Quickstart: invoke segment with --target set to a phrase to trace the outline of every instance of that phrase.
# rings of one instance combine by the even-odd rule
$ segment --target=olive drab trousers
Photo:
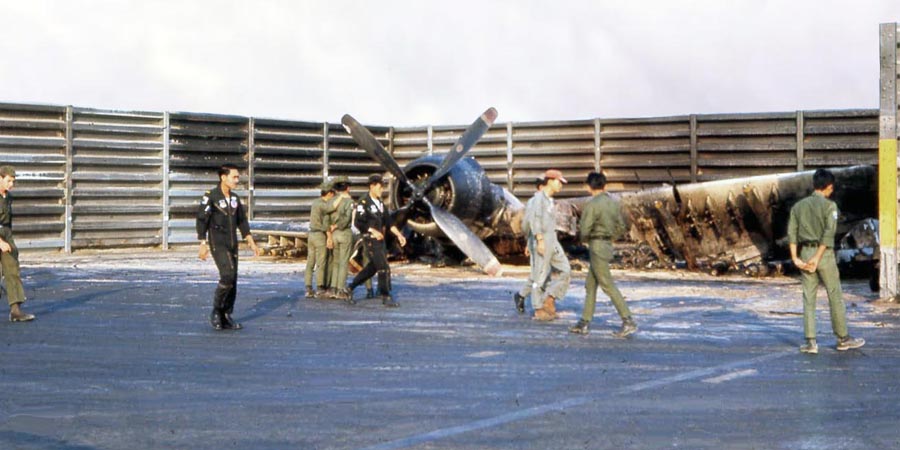
[[[10,252],[4,252],[0,253],[0,272],[5,280],[5,284],[9,305],[11,305],[24,302],[26,298],[21,280],[19,261],[18,260],[19,252],[11,233],[2,233],[0,235],[12,248]]]
[[[610,299],[622,319],[630,317],[631,313],[621,293],[616,286],[612,278],[609,264],[613,257],[613,246],[610,240],[593,239],[589,242],[590,260],[590,269],[586,279],[586,299],[582,319],[588,322],[592,320],[594,313],[598,286]]]
[[[803,298],[804,334],[807,339],[816,339],[816,296],[819,283],[824,284],[829,303],[830,315],[833,333],[839,337],[848,337],[848,331],[846,323],[846,308],[842,298],[842,292],[840,278],[833,249],[826,249],[818,265],[815,273],[801,271],[801,279]],[[805,246],[800,248],[800,258],[806,262],[817,252],[817,246]]]
[[[321,286],[325,286],[326,281],[327,259],[328,255],[327,242],[327,238],[325,232],[310,232],[308,236],[308,244],[307,263],[305,273],[305,284],[307,288],[315,289]],[[315,284],[313,284],[313,276],[315,272]]]

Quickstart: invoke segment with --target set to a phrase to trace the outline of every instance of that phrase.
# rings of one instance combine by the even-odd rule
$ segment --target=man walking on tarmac
[[[623,297],[613,281],[609,265],[613,258],[613,241],[621,237],[625,230],[625,225],[618,202],[610,197],[605,189],[607,179],[603,173],[590,172],[585,180],[586,187],[593,197],[584,207],[579,225],[580,242],[587,244],[590,253],[590,269],[586,281],[586,298],[582,317],[569,331],[578,334],[589,334],[589,326],[594,314],[596,299],[596,293],[598,285],[610,299],[623,322],[621,330],[612,334],[618,337],[626,337],[637,331],[637,326]]]
[[[542,176],[536,179],[536,190],[534,195],[528,201],[525,206],[522,221],[522,233],[526,239],[525,255],[529,258],[529,265],[530,269],[528,278],[519,291],[515,293],[513,297],[516,308],[519,314],[524,314],[525,310],[525,300],[531,295],[534,283],[533,278],[536,273],[534,253],[535,240],[531,228],[531,222],[533,217],[536,198],[541,195],[541,191],[546,183],[546,179]]]
[[[26,300],[20,274],[20,268],[18,259],[19,253],[12,233],[12,201],[10,193],[15,184],[16,172],[12,166],[5,165],[0,167],[0,271],[4,277],[10,310],[9,317],[10,322],[26,322],[34,320],[35,316],[22,311],[21,305]]]
[[[535,199],[534,212],[531,224],[531,230],[535,240],[535,266],[537,270],[533,275],[532,305],[535,310],[534,319],[541,321],[551,321],[557,318],[555,302],[562,300],[565,296],[569,286],[571,271],[569,262],[561,245],[558,240],[556,232],[556,219],[554,211],[553,196],[561,191],[563,186],[567,181],[559,170],[551,169],[543,173],[547,183]],[[551,281],[551,271],[559,272],[557,278]]]
[[[370,261],[355,277],[344,293],[345,300],[351,304],[355,304],[353,297],[353,290],[378,273],[378,287],[382,300],[383,305],[389,307],[396,307],[400,305],[392,298],[390,283],[390,270],[387,259],[387,250],[385,242],[385,233],[389,230],[395,235],[401,247],[406,245],[406,240],[397,227],[390,223],[390,218],[381,199],[384,188],[384,180],[380,174],[374,174],[369,177],[369,193],[358,202],[356,209],[355,225],[363,237],[364,249]]]
[[[230,163],[219,167],[218,173],[220,182],[218,186],[204,194],[200,202],[196,225],[198,237],[200,241],[199,258],[205,261],[211,252],[219,272],[220,278],[214,294],[213,309],[210,318],[211,325],[215,330],[230,329],[242,329],[241,324],[235,322],[231,316],[236,298],[236,288],[238,264],[238,240],[235,235],[239,231],[255,254],[259,256],[259,249],[250,232],[247,214],[238,196],[233,190],[238,187],[240,179],[239,169]]]
[[[800,347],[801,352],[809,354],[818,354],[816,338],[816,292],[820,282],[825,286],[829,304],[832,329],[837,338],[836,350],[841,351],[862,347],[865,343],[864,339],[850,337],[846,323],[846,309],[843,301],[840,279],[834,252],[835,235],[839,213],[836,203],[829,199],[834,190],[835,177],[829,170],[817,169],[813,176],[814,194],[796,203],[791,209],[788,226],[789,248],[793,262],[800,271],[802,288],[805,344]]]

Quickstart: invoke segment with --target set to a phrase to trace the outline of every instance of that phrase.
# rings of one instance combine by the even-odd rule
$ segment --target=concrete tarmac
[[[584,295],[584,273],[576,274],[557,321],[543,324],[516,313],[511,297],[525,279],[526,268],[507,266],[505,276],[494,280],[470,268],[433,269],[417,264],[394,266],[394,288],[400,309],[383,308],[378,300],[361,300],[358,305],[302,298],[304,263],[242,257],[235,317],[246,327],[239,331],[213,331],[207,322],[217,275],[213,262],[199,262],[194,254],[147,251],[137,257],[124,253],[23,256],[23,276],[29,300],[25,308],[38,316],[31,324],[0,322],[0,449],[582,449],[635,448],[844,449],[900,448],[900,310],[896,304],[876,302],[865,281],[844,281],[850,333],[868,339],[862,350],[836,352],[823,289],[819,301],[819,355],[801,355],[802,323],[799,280],[788,277],[761,280],[666,272],[613,271],[641,329],[630,339],[611,336],[620,323],[610,302],[600,293],[590,336],[571,335],[566,331],[580,316]]]

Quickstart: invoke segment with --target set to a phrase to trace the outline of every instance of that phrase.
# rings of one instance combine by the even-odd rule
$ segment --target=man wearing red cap
[[[567,181],[559,170],[551,169],[543,173],[546,183],[541,192],[536,198],[531,223],[531,231],[535,240],[535,259],[536,275],[532,278],[534,282],[532,296],[532,305],[535,310],[534,318],[543,321],[550,321],[557,318],[555,302],[565,297],[569,284],[571,273],[570,265],[556,234],[556,220],[554,209],[553,196],[561,191],[563,186]],[[559,273],[555,280],[551,280],[551,275],[554,271]]]

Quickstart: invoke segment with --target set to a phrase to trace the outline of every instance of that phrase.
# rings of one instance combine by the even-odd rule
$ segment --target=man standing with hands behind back
[[[799,348],[802,353],[817,354],[818,350],[816,339],[816,292],[820,281],[824,284],[829,302],[832,329],[837,338],[836,350],[841,351],[862,347],[866,340],[849,336],[846,323],[846,311],[842,296],[841,283],[833,249],[839,212],[836,203],[829,199],[834,190],[835,177],[829,170],[819,169],[813,175],[814,194],[796,203],[791,209],[788,227],[789,248],[792,260],[800,271],[803,295],[804,334],[807,342]]]
[[[213,189],[205,193],[200,202],[196,225],[197,234],[200,241],[199,258],[205,261],[211,252],[219,272],[220,278],[214,294],[213,307],[209,322],[215,330],[230,329],[238,330],[243,327],[231,317],[236,297],[236,288],[238,264],[238,241],[236,234],[238,229],[256,256],[259,256],[259,249],[250,232],[247,214],[237,194],[232,191],[239,186],[240,177],[239,168],[230,164],[225,164],[218,169],[219,185]]]

